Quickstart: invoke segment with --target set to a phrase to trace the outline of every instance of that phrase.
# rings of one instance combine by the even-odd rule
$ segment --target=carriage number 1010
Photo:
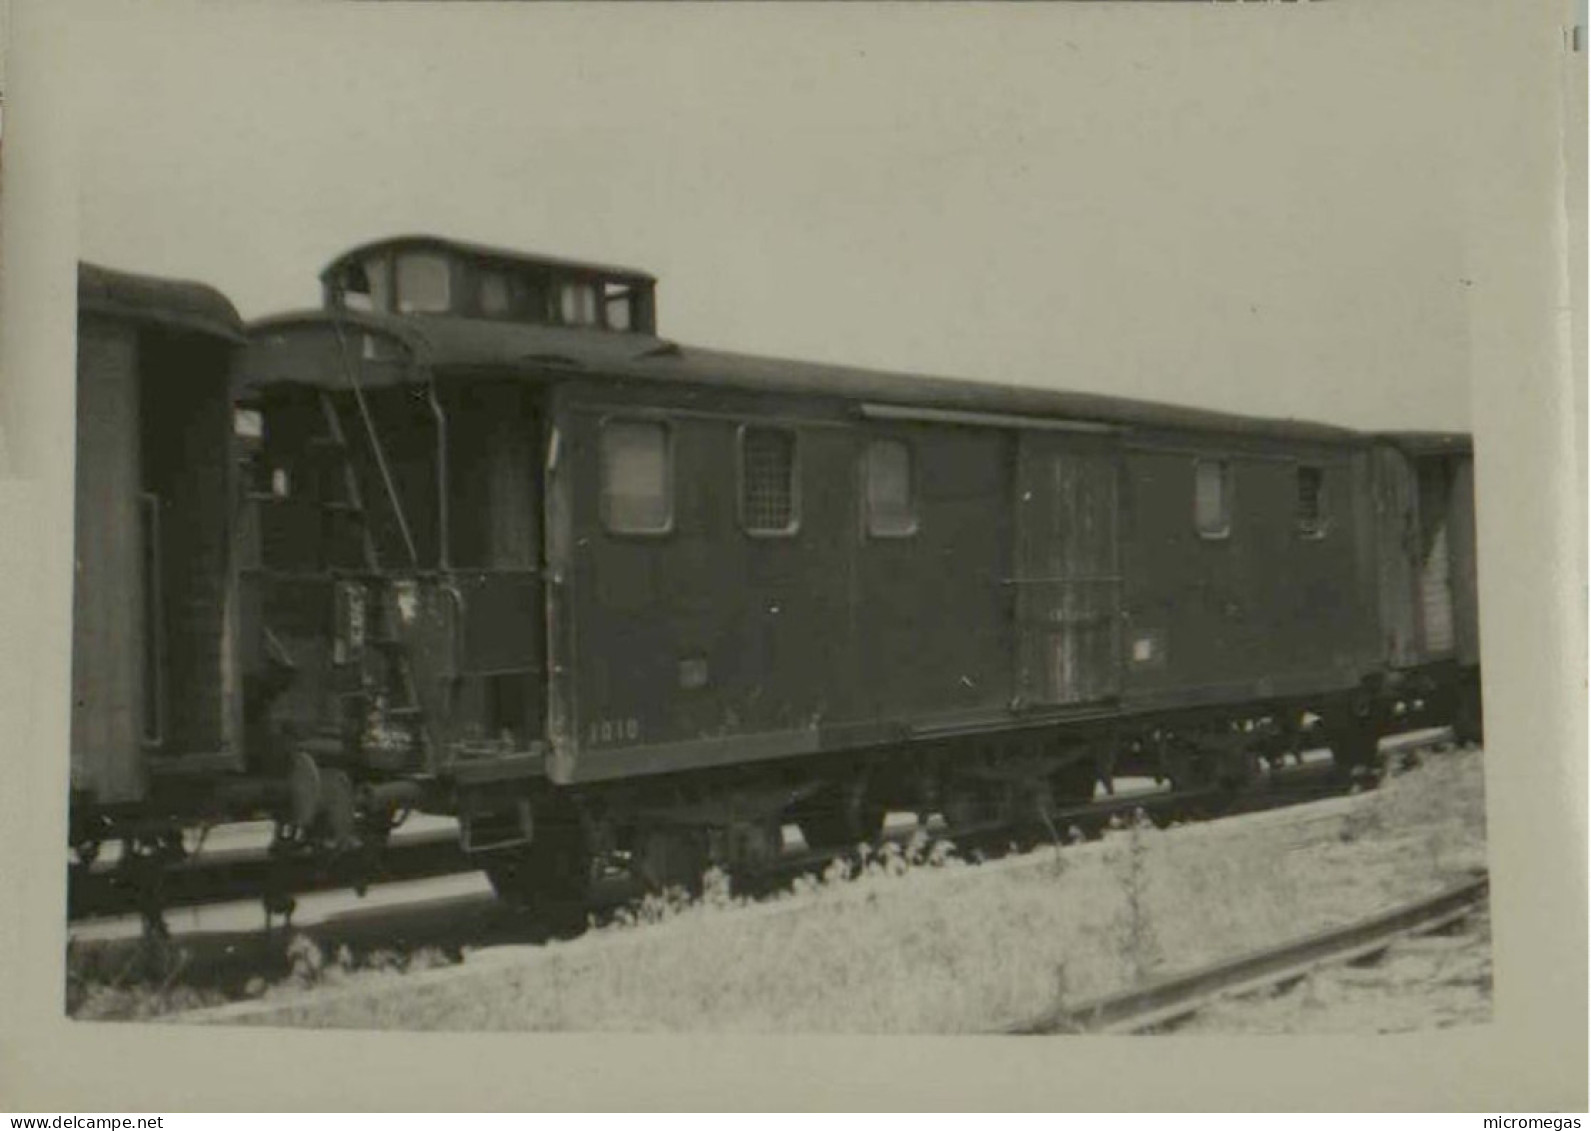
[[[635,741],[639,735],[639,723],[634,717],[622,719],[609,719],[593,720],[589,726],[588,742],[593,745],[621,741]]]

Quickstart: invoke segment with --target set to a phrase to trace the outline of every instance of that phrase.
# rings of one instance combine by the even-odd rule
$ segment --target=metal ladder
[[[330,499],[320,492],[319,504],[323,517],[322,535],[324,544],[327,527],[352,522],[359,527],[360,550],[365,571],[373,575],[380,571],[380,558],[346,437],[331,391],[323,388],[315,392],[326,427],[325,434],[311,437],[309,444],[335,459],[341,470],[343,497]],[[424,753],[428,753],[429,742],[409,651],[388,624],[389,610],[382,603],[374,624],[368,624],[365,644],[381,650],[390,691],[396,691],[400,700],[383,711],[386,718],[406,723]],[[356,700],[368,709],[373,694],[363,689],[342,695]]]

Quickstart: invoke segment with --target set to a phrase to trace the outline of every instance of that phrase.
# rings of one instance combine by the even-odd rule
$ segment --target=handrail
[[[435,421],[437,436],[437,470],[439,549],[438,560],[439,568],[444,571],[449,570],[450,550],[448,470],[447,418],[437,395],[435,382],[428,374],[427,383],[428,401]]]
[[[339,346],[339,357],[344,373],[353,392],[379,471],[413,567],[419,567],[418,553],[378,436],[358,379],[349,364],[347,343],[341,319],[333,317],[331,321]]]
[[[145,619],[145,656],[152,670],[144,673],[144,692],[150,711],[141,721],[141,741],[146,747],[159,747],[166,741],[166,688],[165,667],[167,659],[162,545],[159,495],[143,491],[139,496],[144,542],[143,565],[148,574],[142,596]]]

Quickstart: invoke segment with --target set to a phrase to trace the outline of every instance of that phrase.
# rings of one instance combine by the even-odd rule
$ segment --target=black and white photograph
[[[1293,4],[106,5],[71,28],[72,269],[56,270],[51,310],[71,335],[46,432],[7,427],[11,460],[58,459],[61,677],[34,701],[61,741],[33,749],[59,856],[32,860],[58,892],[59,1017],[77,1030],[922,1037],[1252,1038],[1281,1055],[1305,1038],[1485,1032],[1496,1019],[1497,779],[1523,760],[1579,757],[1512,739],[1494,684],[1526,677],[1492,571],[1528,568],[1496,475],[1513,457],[1486,439],[1511,373],[1495,267],[1545,234],[1511,235],[1532,169],[1507,71],[1488,78],[1485,51],[1580,50],[1550,19],[1498,39],[1432,20],[1432,5]],[[1583,815],[1583,764],[1539,819]]]

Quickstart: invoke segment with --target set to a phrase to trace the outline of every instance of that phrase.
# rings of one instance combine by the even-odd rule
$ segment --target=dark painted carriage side
[[[1188,704],[1259,702],[1298,696],[1317,698],[1360,688],[1378,670],[1366,448],[1361,440],[1162,431],[1135,436],[1129,443],[1127,659],[1129,702],[1148,709]],[[1202,521],[1196,513],[1204,491],[1228,498],[1224,509],[1212,503]]]
[[[819,395],[769,380],[756,392],[722,387],[703,359],[688,385],[593,376],[560,384],[550,404],[563,444],[552,492],[569,500],[568,532],[552,546],[569,579],[557,598],[571,621],[567,729],[554,744],[556,778],[578,781],[931,737],[1030,729],[1043,721],[1328,697],[1356,691],[1377,668],[1363,442],[1353,436],[1239,424],[1136,427],[1129,405],[1081,414],[1020,417],[911,404],[891,389],[878,401]],[[615,532],[602,516],[603,431],[649,420],[666,435],[671,520],[654,533]],[[782,430],[792,438],[797,518],[786,535],[748,531],[736,508],[747,486],[740,456],[748,429]],[[867,454],[874,443],[902,443],[910,454],[912,530],[880,537],[868,530]],[[1200,467],[1220,475],[1225,513],[1218,528],[1199,530],[1195,511]],[[1300,517],[1300,479],[1308,473],[1313,511]],[[735,359],[713,360],[726,377],[740,367]],[[988,389],[981,403],[1000,409],[1000,390]]]
[[[850,816],[829,829],[849,836],[888,806],[1005,814],[1054,790],[1081,797],[1117,756],[1195,782],[1240,768],[1264,735],[1287,734],[1306,710],[1325,715],[1361,756],[1381,662],[1370,443],[1353,431],[1083,395],[881,373],[684,348],[656,337],[649,276],[414,238],[365,245],[327,268],[328,311],[286,316],[254,326],[240,395],[265,415],[252,495],[262,534],[247,567],[249,665],[301,673],[273,711],[281,741],[362,782],[422,782],[423,804],[457,808],[472,844],[567,843],[568,829],[651,856],[655,829],[776,825],[827,792]]]
[[[127,812],[147,801],[156,784],[242,768],[244,755],[237,677],[229,652],[236,630],[231,552],[230,372],[243,336],[240,318],[225,297],[205,285],[134,275],[82,263],[78,277],[76,498],[71,756],[75,824],[92,813]]]

